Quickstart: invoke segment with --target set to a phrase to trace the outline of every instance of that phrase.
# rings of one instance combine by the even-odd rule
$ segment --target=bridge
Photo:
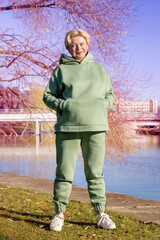
[[[7,122],[31,122],[35,123],[35,129],[36,147],[36,153],[39,154],[39,150],[40,150],[39,146],[40,142],[41,126],[41,123],[46,122],[56,122],[56,120],[57,118],[55,113],[51,111],[42,109],[44,110],[42,112],[42,110],[38,112],[30,112],[22,109],[20,110],[8,110],[8,108],[6,112],[2,111],[0,111],[0,122],[6,123]]]
[[[30,112],[22,109],[18,110],[12,110],[6,109],[6,111],[5,112],[1,110],[0,111],[0,122],[6,123],[7,122],[31,122],[35,123],[35,127],[36,147],[36,153],[39,154],[39,147],[41,131],[41,123],[48,122],[56,122],[57,118],[55,113],[52,111],[43,109],[39,109],[39,111]],[[124,118],[127,128],[133,129],[133,132],[137,132],[135,131],[142,128],[160,128],[160,115],[158,115],[153,113],[141,114],[143,113],[139,114],[128,114],[123,115],[122,113],[122,118]]]
[[[47,110],[45,111],[43,108],[43,112],[34,112],[24,111],[20,111],[14,110],[6,112],[8,113],[0,112],[0,122],[35,122],[36,124],[36,135],[39,135],[40,133],[40,126],[42,122],[56,122],[56,120],[57,118],[55,113]]]
[[[160,128],[160,114],[154,113],[132,113],[128,114],[124,114],[124,120],[125,118],[126,122],[131,123],[135,130],[140,128],[141,127]],[[122,116],[123,118],[123,113]]]
[[[160,132],[160,114],[150,113],[133,113],[131,114],[127,114],[123,115],[122,113],[122,117],[124,120],[124,126],[132,132],[132,134],[138,133],[143,134],[159,134]]]
[[[30,112],[23,109],[17,110],[12,110],[6,109],[6,112],[0,110],[0,122],[35,122],[36,124],[36,135],[40,135],[40,126],[42,122],[56,122],[57,116],[56,118],[56,114],[52,111],[46,109],[41,109],[38,111]],[[151,127],[160,128],[160,114],[150,113],[125,113],[120,115],[123,118],[127,124],[131,124],[132,126],[135,130],[140,128],[141,127]]]

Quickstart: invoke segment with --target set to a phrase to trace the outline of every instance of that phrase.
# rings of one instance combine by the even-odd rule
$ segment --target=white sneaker
[[[104,229],[115,229],[116,227],[115,223],[109,218],[109,215],[108,215],[104,213],[104,215],[103,213],[100,217],[98,214],[97,221],[97,227],[100,227]]]
[[[62,227],[64,224],[64,217],[59,215],[55,215],[52,220],[50,224],[50,230],[55,231],[61,231]]]

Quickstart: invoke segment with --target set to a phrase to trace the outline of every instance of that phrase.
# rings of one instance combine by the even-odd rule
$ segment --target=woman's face
[[[72,56],[74,58],[79,61],[82,61],[85,56],[86,56],[88,49],[88,45],[85,39],[86,38],[84,38],[80,36],[75,36],[77,37],[72,37],[71,39],[71,43],[68,50],[69,52]]]

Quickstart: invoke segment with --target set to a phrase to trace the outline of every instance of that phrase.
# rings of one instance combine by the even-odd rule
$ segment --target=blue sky
[[[131,57],[134,63],[134,72],[137,73],[135,77],[143,75],[146,73],[149,78],[149,84],[147,88],[142,88],[140,91],[141,95],[137,98],[143,100],[157,99],[160,106],[160,0],[152,0],[154,1],[148,0],[135,0],[135,5],[140,5],[137,9],[136,13],[138,16],[137,21],[131,31],[129,31],[126,40],[127,50],[125,54],[128,58]],[[16,21],[11,18],[9,13],[0,13],[0,28],[3,24],[3,27],[13,27],[13,28],[17,25]],[[143,4],[139,4],[140,2],[144,2]],[[137,78],[137,82],[141,81]]]
[[[149,84],[147,89],[141,89],[141,99],[144,100],[153,99],[157,99],[160,106],[160,0],[144,0],[144,3],[138,8],[136,12],[138,16],[137,21],[133,29],[129,33],[127,40],[127,55],[132,56],[134,63],[134,71],[136,71],[140,74],[147,73],[148,76],[152,76],[149,79]],[[137,4],[140,1],[136,0]]]

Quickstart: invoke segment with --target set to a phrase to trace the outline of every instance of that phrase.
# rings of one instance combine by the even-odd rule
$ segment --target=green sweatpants
[[[72,132],[67,133],[63,132],[57,132],[56,135],[56,159],[57,163],[56,174],[56,178],[54,184],[54,196],[53,201],[55,204],[55,212],[66,212],[66,206],[68,203],[68,199],[70,195],[72,186],[76,163],[80,146],[81,146],[84,163],[84,168],[87,184],[88,182],[88,190],[91,202],[96,212],[103,211],[105,210],[106,199],[105,192],[105,188],[104,177],[102,171],[104,161],[105,153],[105,132]]]

